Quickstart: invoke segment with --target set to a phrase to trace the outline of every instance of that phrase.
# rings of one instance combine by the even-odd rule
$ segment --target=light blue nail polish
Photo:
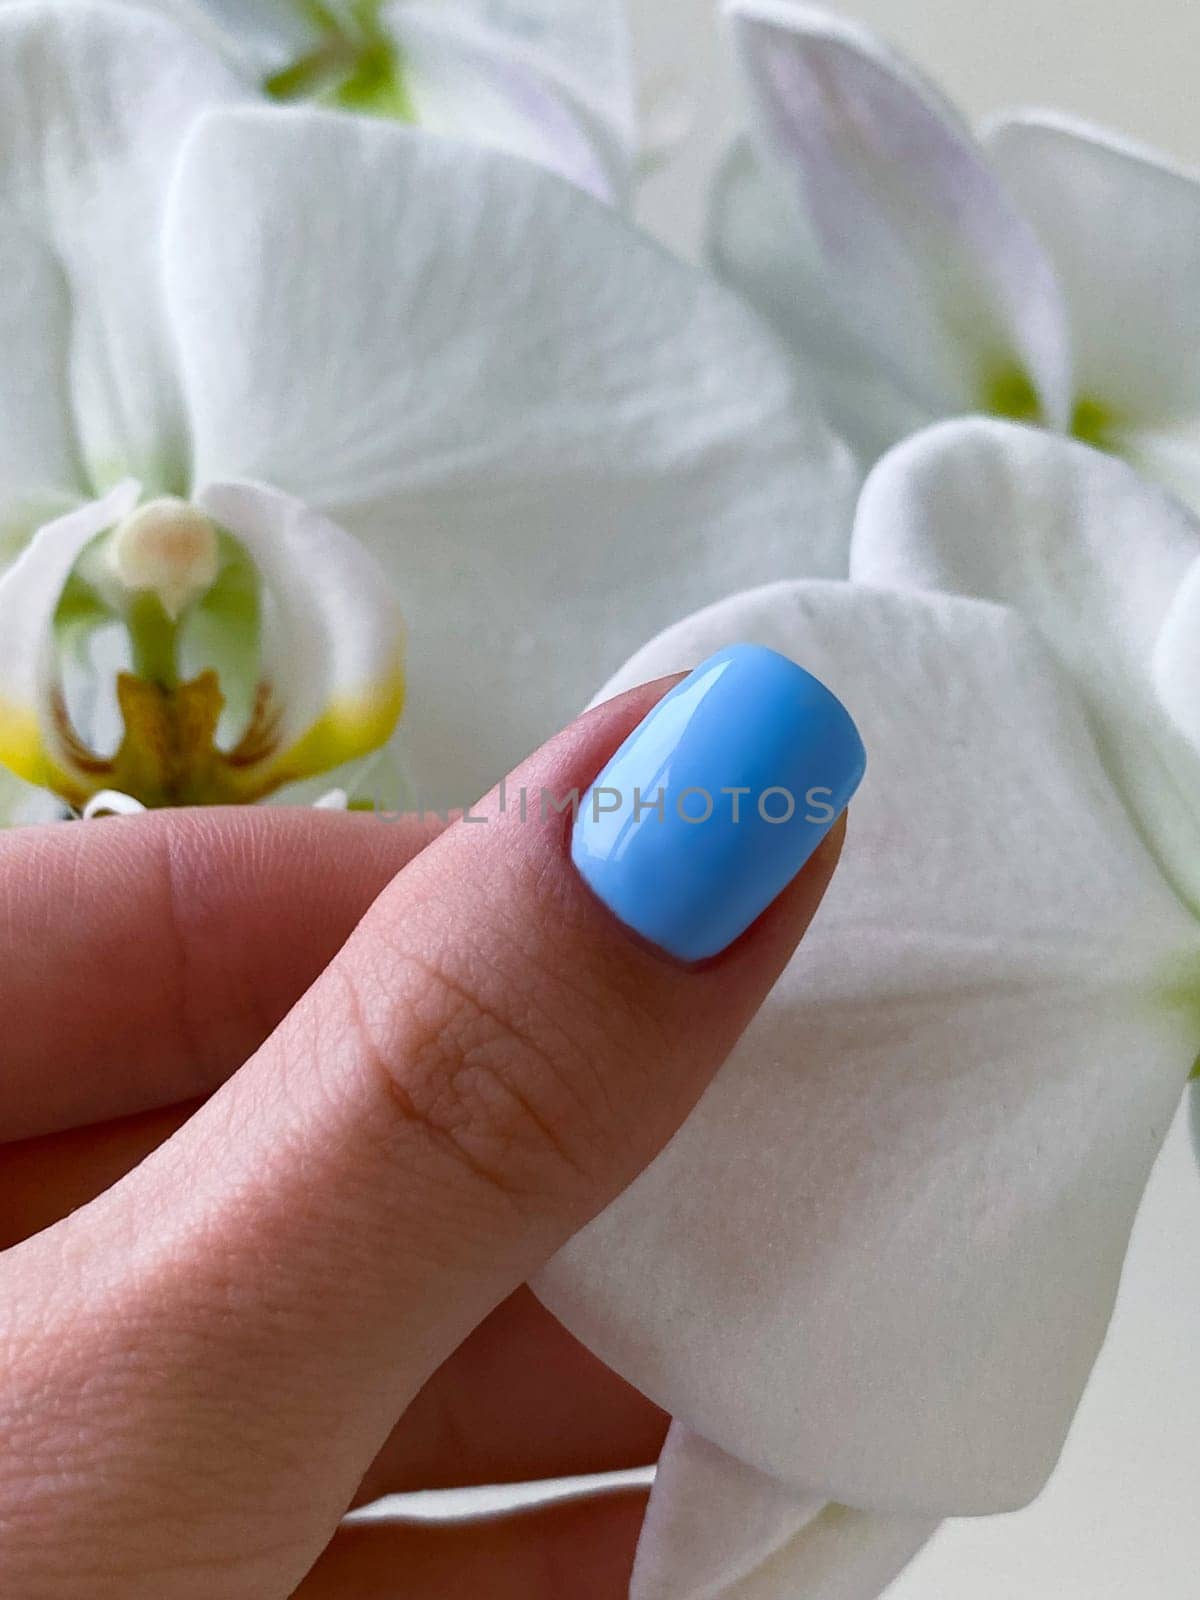
[[[865,769],[865,750],[853,720],[838,699],[813,676],[774,650],[740,644],[714,654],[674,688],[626,740],[580,803],[572,838],[572,860],[591,890],[629,927],[682,961],[699,961],[717,954],[738,938],[799,872],[857,789]]]

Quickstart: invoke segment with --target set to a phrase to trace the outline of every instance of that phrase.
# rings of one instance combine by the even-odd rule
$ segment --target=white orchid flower
[[[623,202],[628,196],[638,139],[631,54],[622,0],[124,0],[166,12],[223,53],[251,88],[280,101],[309,100],[327,106],[419,124],[427,130],[476,142],[539,162],[606,200]]]
[[[673,627],[632,658],[603,694],[685,667],[735,640],[769,644],[813,669],[852,709],[869,751],[869,776],[854,803],[843,864],[805,946],[696,1112],[654,1165],[562,1252],[536,1285],[548,1306],[600,1356],[674,1416],[630,1591],[633,1600],[864,1600],[890,1581],[942,1517],[1001,1512],[1031,1500],[1052,1470],[1108,1323],[1135,1209],[1200,1047],[1200,733],[1196,721],[1200,524],[1121,461],[1045,432],[980,419],[944,425],[894,450],[866,483],[853,535],[853,584],[786,582],[726,600]]]
[[[638,638],[732,587],[790,571],[802,549],[832,572],[853,481],[847,456],[797,390],[791,364],[735,298],[664,255],[608,209],[536,165],[387,123],[306,109],[247,108],[238,76],[193,37],[142,8],[50,2],[0,7],[0,256],[5,266],[0,421],[0,757],[10,773],[0,803],[10,820],[51,792],[78,809],[106,790],[149,804],[251,799],[340,767],[385,741],[401,709],[399,614],[409,621],[403,765],[424,802],[464,805],[573,712]],[[323,777],[313,795],[347,784]]]
[[[1053,113],[1015,112],[991,121],[978,138],[932,85],[874,36],[851,21],[791,0],[726,0],[730,24],[750,91],[755,137],[734,147],[716,184],[711,221],[712,252],[720,272],[741,286],[826,371],[833,412],[868,456],[939,417],[984,413],[1045,425],[1121,454],[1198,501],[1200,493],[1200,180],[1122,139]]]

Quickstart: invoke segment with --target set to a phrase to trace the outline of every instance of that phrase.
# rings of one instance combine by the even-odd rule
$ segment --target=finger
[[[493,794],[482,826],[457,823],[415,859],[378,901],[332,966],[257,1055],[162,1148],[93,1205],[9,1254],[3,1287],[18,1308],[10,1338],[10,1406],[28,1409],[50,1390],[56,1403],[32,1427],[39,1448],[112,1456],[116,1469],[40,1480],[13,1513],[16,1529],[50,1522],[60,1551],[85,1542],[93,1554],[118,1540],[122,1561],[159,1562],[175,1573],[175,1594],[202,1594],[212,1577],[203,1564],[221,1551],[223,1594],[259,1599],[299,1577],[324,1543],[394,1418],[467,1332],[630,1180],[676,1129],[782,969],[818,904],[840,846],[836,830],[786,893],[714,962],[686,968],[633,935],[593,897],[570,862],[562,816],[508,813]],[[764,755],[811,767],[809,779],[846,791],[845,772],[826,772],[831,746],[811,747],[805,693],[793,705],[759,701],[718,717],[731,749],[713,751],[713,789],[763,768],[763,748],[743,749],[747,729],[769,743]],[[662,690],[639,691],[584,719],[537,754],[514,779],[514,789],[563,795],[588,783]]]
[[[202,1102],[191,1101],[116,1120],[28,1139],[0,1147],[0,1251],[4,1251],[55,1224],[111,1187],[182,1126]]]
[[[355,1495],[359,1504],[392,1492],[584,1475],[640,1466],[658,1459],[669,1417],[595,1358],[546,1311],[528,1289],[522,1288],[495,1310],[431,1377],[394,1429]],[[0,1169],[0,1248],[6,1248],[58,1221],[114,1183],[181,1126],[196,1107],[192,1104],[10,1146]]]
[[[332,958],[377,894],[438,829],[437,819],[384,819],[302,808],[246,808],[168,813],[0,832],[0,1003],[6,1020],[0,1092],[0,1142],[126,1115],[208,1093],[256,1048]]]
[[[363,1481],[355,1500],[361,1504],[390,1493],[580,1476],[646,1466],[657,1460],[665,1439],[670,1417],[600,1362],[546,1311],[528,1288],[521,1288],[491,1314],[431,1377],[399,1422]]]
[[[295,1600],[443,1600],[454,1594],[489,1600],[625,1600],[647,1498],[644,1491],[627,1491],[537,1508],[512,1515],[451,1524],[370,1524],[344,1526],[295,1595]]]

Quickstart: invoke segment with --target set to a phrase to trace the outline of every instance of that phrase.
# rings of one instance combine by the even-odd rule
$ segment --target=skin
[[[838,859],[841,826],[756,926],[713,963],[685,969],[631,935],[586,891],[567,858],[568,818],[500,818],[491,799],[488,826],[257,810],[150,815],[0,838],[0,995],[5,1023],[0,1135],[0,1592],[33,1600],[81,1593],[120,1600],[422,1599],[458,1591],[495,1600],[614,1600],[626,1592],[645,1498],[611,1494],[466,1525],[338,1526],[347,1507],[390,1491],[547,1477],[639,1465],[656,1457],[668,1420],[575,1342],[521,1285],[567,1238],[625,1187],[675,1132],[803,937]],[[596,709],[540,750],[509,782],[581,791],[668,686],[660,682]]]

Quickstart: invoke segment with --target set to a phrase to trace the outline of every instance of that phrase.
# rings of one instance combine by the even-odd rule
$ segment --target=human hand
[[[319,1597],[564,1594],[599,1599],[624,1593],[642,1508],[640,1497],[618,1497],[465,1528],[337,1528],[351,1503],[390,1490],[638,1465],[655,1454],[667,1420],[571,1340],[520,1285],[654,1157],[727,1055],[802,936],[834,868],[842,834],[836,825],[795,880],[717,960],[687,967],[633,934],[587,889],[570,862],[566,817],[499,815],[495,796],[475,811],[488,826],[256,811],[144,817],[9,836],[0,845],[0,979],[7,1029],[0,1097],[0,1215],[6,1219],[0,1270],[0,1593],[40,1597]],[[659,684],[599,708],[543,748],[510,782],[535,794],[583,789],[664,691]]]

